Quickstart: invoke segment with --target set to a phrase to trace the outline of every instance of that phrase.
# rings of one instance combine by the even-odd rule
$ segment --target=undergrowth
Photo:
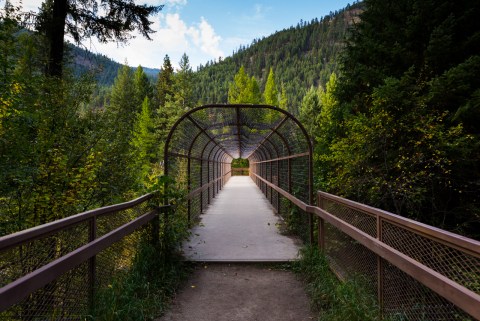
[[[94,306],[90,320],[112,321],[117,320],[133,321],[140,320],[152,320],[162,314],[178,286],[185,280],[189,273],[189,267],[183,262],[177,258],[173,254],[167,255],[161,255],[156,247],[147,243],[141,245],[131,269],[119,276],[116,276],[108,286],[102,289],[97,293]]]
[[[152,225],[145,230],[134,258],[133,263],[130,268],[113,276],[111,282],[97,291],[89,320],[94,321],[112,321],[116,320],[129,321],[137,321],[152,320],[163,314],[177,289],[187,278],[191,271],[191,266],[182,259],[178,253],[179,246],[188,234],[188,223],[182,211],[176,206],[182,198],[182,192],[177,188],[164,189],[166,180],[173,186],[174,181],[166,177],[161,177],[156,185],[151,188],[159,189],[159,198],[174,206],[177,211],[161,215],[156,228]]]
[[[359,277],[354,277],[344,282],[338,280],[329,267],[327,259],[324,254],[314,247],[305,247],[301,252],[301,260],[293,264],[293,269],[307,282],[306,290],[311,300],[312,309],[317,312],[319,320],[326,321],[369,321],[380,320],[378,308],[375,297],[366,291],[365,281]]]

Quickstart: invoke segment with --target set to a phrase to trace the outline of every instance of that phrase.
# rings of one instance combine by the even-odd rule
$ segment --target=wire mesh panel
[[[148,223],[155,216],[151,202],[154,194],[150,194],[133,201],[83,213],[11,235],[0,238],[0,272],[1,278],[0,301],[0,320],[84,320],[94,303],[95,293],[110,284],[116,276],[127,272],[132,265],[143,231],[140,227]],[[115,231],[120,239],[112,238]],[[94,243],[101,238],[103,243]]]
[[[423,271],[429,268],[434,272],[413,272],[409,275],[396,266],[381,258],[370,249],[362,245],[344,232],[325,222],[324,236],[325,240],[325,251],[330,260],[333,269],[342,279],[360,275],[366,279],[370,291],[377,294],[379,303],[386,317],[401,320],[474,320],[472,317],[454,304],[455,296],[446,291],[443,297],[430,288],[421,283],[429,277],[425,273],[432,275],[438,273],[447,279],[448,284],[456,283],[455,287],[466,289],[460,291],[471,297],[472,293],[480,294],[480,242],[475,241],[376,209],[319,191],[319,204],[329,214],[398,251],[414,262]],[[477,311],[480,307],[479,300]]]

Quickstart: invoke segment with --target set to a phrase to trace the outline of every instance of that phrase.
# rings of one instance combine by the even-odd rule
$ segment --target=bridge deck
[[[207,210],[201,217],[201,223],[192,229],[192,235],[189,241],[184,243],[183,249],[186,260],[206,262],[279,262],[296,260],[301,243],[293,238],[280,234],[277,225],[281,221],[274,213],[272,207],[249,176],[233,176],[213,201]]]

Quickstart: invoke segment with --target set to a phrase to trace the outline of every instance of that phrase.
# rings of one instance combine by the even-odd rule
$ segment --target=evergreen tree
[[[134,94],[135,105],[140,106],[142,105],[146,96],[150,100],[152,97],[152,87],[148,78],[142,67],[143,66],[138,66],[134,74],[134,82],[133,80],[134,85],[135,95]]]
[[[321,111],[321,107],[320,102],[318,90],[312,86],[303,98],[301,108],[300,107],[299,119],[311,137],[315,137],[318,132],[318,119]]]
[[[230,84],[228,94],[228,99],[229,103],[236,104],[260,104],[262,100],[260,89],[257,81],[252,75],[251,79],[246,73],[242,65],[235,77],[234,76],[234,81]]]
[[[288,99],[285,86],[284,83],[282,83],[281,90],[279,105],[280,108],[286,110],[288,110]]]
[[[260,88],[258,83],[254,76],[252,76],[249,81],[246,92],[245,93],[245,103],[254,104],[261,104],[262,100],[262,98]]]
[[[47,0],[43,5],[36,21],[37,29],[46,35],[49,45],[48,73],[50,76],[61,77],[63,72],[65,32],[69,33],[78,44],[84,39],[94,36],[98,38],[100,42],[107,42],[113,40],[125,42],[129,39],[129,34],[136,29],[146,38],[150,40],[150,34],[154,32],[149,26],[153,23],[147,19],[161,10],[163,6],[136,5],[133,0],[108,1],[102,2],[102,6],[92,4],[90,0],[79,0],[75,1],[63,0]]]
[[[175,89],[176,100],[180,106],[184,109],[193,107],[193,73],[192,69],[190,65],[188,56],[184,53],[181,58],[179,65],[180,68],[175,76],[176,91]]]
[[[156,99],[157,107],[161,108],[165,107],[168,101],[174,97],[174,71],[172,66],[168,55],[165,55],[163,65],[160,72],[158,76],[156,87]]]
[[[115,114],[118,122],[119,120],[126,130],[131,130],[136,114],[140,110],[140,106],[135,104],[136,90],[134,80],[134,76],[131,69],[126,62],[118,72],[117,78],[116,78],[112,87],[109,109]]]
[[[138,172],[137,178],[140,185],[144,185],[148,174],[151,169],[151,163],[156,160],[155,147],[154,124],[150,107],[150,101],[146,95],[143,101],[141,113],[139,113],[134,124],[133,133],[131,143],[133,150],[134,169]]]
[[[337,133],[330,145],[332,163],[329,182],[331,191],[444,228],[472,235],[478,232],[479,188],[480,175],[474,164],[480,162],[480,149],[478,143],[479,98],[480,86],[479,29],[480,2],[476,1],[422,1],[364,0],[366,8],[347,46],[340,80],[338,84],[337,97],[341,102],[339,108],[341,133]]]
[[[265,87],[264,94],[264,99],[265,103],[269,105],[278,106],[279,104],[278,95],[278,91],[275,83],[273,69],[271,67],[269,73]]]
[[[250,81],[248,76],[245,71],[245,67],[241,66],[238,72],[234,77],[233,83],[230,83],[228,93],[228,102],[232,104],[239,103],[245,103],[246,101],[245,93],[247,92]]]

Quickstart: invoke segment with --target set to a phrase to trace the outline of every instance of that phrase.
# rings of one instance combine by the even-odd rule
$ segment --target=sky
[[[330,13],[343,8],[354,0],[299,0],[295,1],[275,0],[135,0],[136,4],[165,5],[161,12],[150,19],[154,22],[151,28],[157,31],[151,35],[152,42],[138,35],[126,44],[109,43],[104,45],[93,39],[83,40],[82,47],[96,53],[101,53],[118,62],[134,66],[142,65],[143,67],[158,68],[162,66],[165,55],[169,55],[172,64],[176,69],[182,55],[186,53],[194,70],[201,64],[205,65],[207,61],[230,56],[242,45],[250,45],[254,39],[266,37],[285,28],[297,25],[301,20],[310,21],[314,18],[320,18]],[[23,9],[36,11],[41,4],[42,0],[22,0]],[[20,0],[11,0],[12,3],[18,3]],[[5,0],[0,0],[1,7]]]

